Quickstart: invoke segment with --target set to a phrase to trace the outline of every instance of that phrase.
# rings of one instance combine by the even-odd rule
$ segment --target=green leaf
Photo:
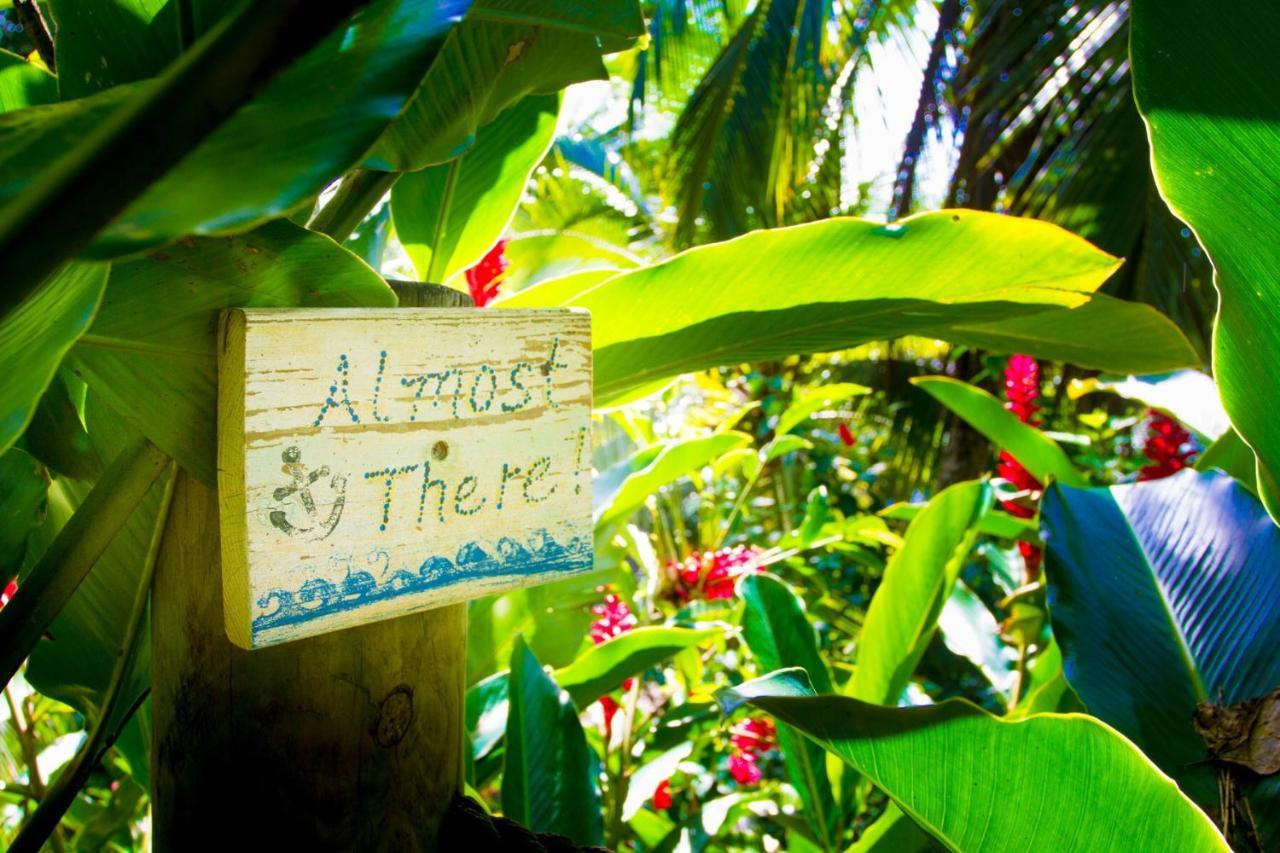
[[[1251,449],[1247,446],[1234,429],[1229,429],[1201,453],[1196,460],[1194,466],[1196,470],[1207,471],[1216,468],[1232,476],[1254,493],[1258,495],[1257,472],[1257,458]]]
[[[324,186],[357,163],[415,91],[450,26],[465,7],[465,0],[374,0],[347,22],[347,12],[360,3],[240,5],[158,79],[116,87],[78,100],[0,115],[0,199],[6,203],[0,222],[0,239],[10,272],[0,305],[16,304],[56,262],[90,246],[99,258],[131,253],[187,235],[241,231],[284,214],[317,195]]]
[[[1031,542],[1039,542],[1039,532],[1038,525],[1034,519],[1023,519],[998,510],[990,510],[983,516],[979,526],[979,532],[988,535],[1008,539],[1019,539]],[[879,517],[911,522],[928,504],[915,504],[900,502],[894,504],[878,513]]]
[[[0,114],[31,106],[56,102],[58,98],[58,79],[46,70],[8,51],[0,50]]]
[[[975,542],[982,517],[992,508],[993,491],[987,482],[971,481],[956,484],[937,494],[909,525],[901,548],[891,558],[869,606],[857,644],[857,667],[845,690],[846,695],[877,704],[896,704],[936,629],[937,620]]]
[[[14,447],[0,456],[0,585],[7,584],[17,573],[27,554],[29,536],[44,520],[48,480],[37,461],[23,450]]]
[[[816,633],[806,617],[801,600],[780,581],[765,575],[748,575],[738,585],[737,591],[745,603],[742,619],[743,636],[762,669],[767,671],[789,667],[802,667],[820,692],[834,692],[829,673],[819,653]],[[826,766],[825,756],[820,748],[789,727],[778,726],[779,742],[790,782],[799,795],[811,828],[825,849],[832,849],[839,816]]]
[[[365,164],[370,168],[410,172],[457,157],[471,145],[478,128],[491,122],[504,110],[531,93],[553,93],[573,83],[596,79],[608,79],[600,55],[627,48],[645,31],[637,0],[598,0],[592,3],[565,3],[558,0],[474,0],[464,20],[453,29],[409,107],[382,138]]]
[[[502,781],[502,807],[504,815],[536,833],[549,832],[565,836],[580,845],[603,843],[603,821],[597,777],[599,760],[588,744],[574,707],[519,637],[512,652],[504,771]]]
[[[422,280],[441,282],[474,264],[496,243],[508,227],[531,174],[544,157],[554,137],[560,100],[554,95],[527,97],[481,130],[477,143],[461,156],[447,163],[402,176],[392,188],[391,206],[397,234]]]
[[[995,717],[960,699],[917,708],[887,708],[842,696],[816,695],[801,670],[783,670],[717,694],[727,712],[747,703],[799,729],[872,780],[911,818],[951,850],[963,852],[1011,849],[1132,853],[1176,849],[1201,851],[1230,850],[1210,820],[1132,744],[1103,723],[1086,716],[1042,714],[1014,722]]]
[[[815,388],[798,397],[781,415],[775,428],[775,433],[779,436],[789,433],[818,411],[827,408],[856,396],[869,393],[871,388],[853,383],[832,383]]]
[[[600,530],[610,524],[623,520],[642,505],[648,497],[679,478],[710,464],[725,453],[750,443],[750,437],[740,432],[730,432],[668,442],[642,467],[627,476],[618,487],[595,511],[595,527]]]
[[[694,744],[690,741],[685,741],[648,761],[635,770],[626,783],[626,795],[622,811],[622,820],[631,821],[645,804],[651,800],[660,784],[674,775],[680,763],[688,758],[693,750]]]
[[[925,853],[940,849],[928,834],[924,832],[891,801],[877,820],[867,828],[854,844],[847,849],[846,853]]]
[[[56,37],[54,44],[61,100],[70,101],[121,84],[134,82],[158,75],[181,51],[176,11],[180,4],[159,0],[49,0]]]
[[[625,681],[669,659],[682,650],[719,636],[723,632],[718,628],[694,629],[678,627],[642,626],[633,629],[589,649],[568,665],[557,670],[554,675],[556,683],[566,690],[577,707],[585,708],[592,702],[620,687]]]
[[[328,238],[281,220],[241,236],[220,239],[190,238],[139,259],[113,264],[107,292],[96,320],[71,357],[73,368],[137,429],[208,485],[215,480],[216,340],[217,311],[230,307],[353,306],[385,307],[397,304],[393,293],[375,272]]]
[[[144,439],[129,444],[114,460],[20,585],[17,593],[0,613],[0,684],[6,684],[127,522],[170,462],[169,458]]]
[[[1280,421],[1275,417],[1271,389],[1280,370],[1280,275],[1280,208],[1275,191],[1275,168],[1280,159],[1280,93],[1272,81],[1280,77],[1280,55],[1273,49],[1280,27],[1270,0],[1244,0],[1207,33],[1198,32],[1204,8],[1193,0],[1142,0],[1133,5],[1131,49],[1135,95],[1149,132],[1154,172],[1162,196],[1178,217],[1190,225],[1213,263],[1220,298],[1214,334],[1214,372],[1223,403],[1237,431],[1269,472],[1280,471]]]
[[[954,343],[969,345],[1002,354],[1029,353],[1044,358],[1115,373],[1150,374],[1201,366],[1201,360],[1183,332],[1167,317],[1149,305],[1125,301],[1096,292],[1087,303],[1066,311],[1049,311],[984,323],[955,325],[937,333],[939,337]]]
[[[1219,806],[1219,793],[1213,769],[1204,760],[1206,749],[1192,722],[1198,702],[1212,701],[1230,705],[1267,693],[1280,682],[1280,557],[1280,532],[1256,498],[1227,475],[1186,470],[1162,480],[1085,490],[1051,486],[1042,502],[1049,608],[1068,679],[1092,713],[1127,735],[1207,809]],[[1274,849],[1280,838],[1280,777],[1242,781],[1239,793],[1251,800],[1265,849]]]
[[[1032,426],[1023,423],[996,398],[985,390],[953,378],[928,376],[911,379],[913,383],[941,402],[994,444],[1013,455],[1034,477],[1044,483],[1051,477],[1068,485],[1083,487],[1088,483],[1077,470],[1060,446],[1049,436]]]
[[[465,713],[467,730],[470,734],[473,760],[479,760],[489,753],[505,734],[509,705],[509,675],[505,671],[489,676],[467,690],[465,698]]]
[[[65,266],[33,296],[0,321],[0,372],[5,378],[0,390],[0,453],[9,448],[28,425],[43,394],[53,378],[63,357],[94,319],[107,281],[108,265],[99,263],[72,263]]]
[[[620,274],[566,301],[593,311],[597,403],[604,403],[632,388],[674,375],[720,365],[844,348],[869,341],[914,334],[946,338],[952,328],[975,326],[1052,309],[1083,305],[1118,266],[1115,259],[1053,225],[972,211],[923,213],[893,226],[842,218],[751,234],[725,243],[694,248],[655,266]],[[1059,354],[1059,341],[1030,341],[1023,351],[1048,358]],[[1123,346],[1149,346],[1146,338],[1101,344],[1098,361]],[[980,329],[964,332],[980,344],[987,340]],[[689,288],[690,282],[714,282],[716,286]]]

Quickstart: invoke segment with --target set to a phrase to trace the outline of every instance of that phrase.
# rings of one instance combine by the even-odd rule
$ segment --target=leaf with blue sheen
[[[1124,733],[1204,806],[1217,807],[1217,793],[1211,768],[1202,762],[1207,752],[1190,721],[1197,702],[1212,700],[1232,704],[1266,693],[1280,682],[1280,532],[1255,497],[1225,473],[1185,470],[1162,480],[1081,491],[1055,484],[1048,489],[1041,506],[1050,613],[1068,681],[1092,713]],[[1245,788],[1269,850],[1280,837],[1280,776]]]
[[[545,671],[521,638],[517,638],[512,652],[504,769],[501,795],[503,814],[535,832],[549,832],[565,836],[580,845],[603,843],[603,815],[598,784],[599,762],[595,752],[589,747],[574,704]]]
[[[816,695],[801,669],[779,671],[720,692],[716,698],[728,713],[746,703],[800,730],[869,778],[918,824],[952,851],[1024,851],[1150,853],[1230,850],[1214,825],[1141,751],[1112,728],[1086,715],[1041,714],[1015,721],[995,717],[961,699],[915,708],[887,708],[844,696]]]
[[[1280,375],[1280,182],[1277,178],[1280,149],[1280,53],[1274,48],[1280,35],[1280,18],[1273,0],[1240,0],[1205,27],[1210,7],[1195,0],[1136,0],[1132,7],[1131,50],[1135,96],[1150,135],[1154,175],[1162,196],[1179,218],[1188,223],[1213,263],[1219,300],[1213,350],[1214,372],[1225,408],[1239,434],[1257,454],[1263,469],[1280,472],[1280,420],[1275,417],[1273,394],[1276,375]]]

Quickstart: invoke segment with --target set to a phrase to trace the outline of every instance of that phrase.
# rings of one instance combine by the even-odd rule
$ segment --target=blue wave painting
[[[550,572],[565,573],[589,569],[593,561],[592,542],[575,536],[562,546],[544,529],[532,534],[527,545],[508,537],[499,538],[491,554],[481,543],[472,542],[461,546],[453,560],[440,556],[428,557],[415,572],[401,568],[379,585],[371,573],[364,571],[349,572],[339,584],[314,576],[295,590],[272,589],[258,599],[258,608],[274,608],[253,619],[252,626],[253,635],[284,626],[300,625],[319,618],[364,607],[376,602],[448,587],[461,582],[536,575]]]

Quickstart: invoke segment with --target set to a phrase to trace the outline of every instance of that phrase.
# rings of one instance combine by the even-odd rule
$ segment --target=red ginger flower
[[[637,625],[637,620],[626,601],[609,592],[601,603],[592,606],[591,612],[598,617],[591,625],[589,633],[594,644],[599,645],[632,629]],[[599,699],[604,719],[604,731],[606,743],[611,740],[613,716],[620,710],[619,704],[610,696],[605,695]],[[630,689],[633,679],[627,679],[622,686],[624,690]]]
[[[627,603],[614,594],[609,593],[601,603],[592,606],[591,612],[598,617],[590,626],[590,637],[597,646],[637,626],[637,620]]]
[[[1153,464],[1143,467],[1138,476],[1139,481],[1147,481],[1167,477],[1191,464],[1197,452],[1190,433],[1175,420],[1157,411],[1149,410],[1148,435],[1144,453]]]
[[[760,548],[739,546],[691,555],[681,562],[672,561],[667,564],[668,575],[674,581],[676,598],[682,602],[698,599],[707,600],[732,599],[737,578],[752,571],[759,572],[763,567],[759,562]]]
[[[763,777],[763,772],[759,765],[763,755],[777,747],[777,734],[775,725],[767,718],[749,718],[731,730],[730,743],[733,748],[729,761],[729,773],[740,785],[749,786],[758,783]]]
[[[508,266],[508,262],[504,254],[507,240],[503,239],[497,242],[495,246],[472,267],[466,270],[465,275],[469,290],[476,307],[484,307],[495,299],[498,293],[502,278]]]
[[[1005,392],[1007,400],[1005,408],[1014,413],[1022,422],[1032,426],[1038,426],[1040,422],[1035,417],[1041,407],[1037,404],[1040,386],[1040,376],[1039,365],[1033,357],[1020,354],[1011,355],[1005,371]],[[997,474],[1008,481],[1020,491],[1040,491],[1044,486],[1009,453],[1001,451],[997,468]],[[1017,544],[1026,564],[1027,580],[1032,581],[1037,578],[1042,559],[1041,549],[1020,540]],[[1004,501],[1001,506],[1012,515],[1022,518],[1034,517],[1034,510],[1015,501]]]
[[[838,431],[839,437],[843,445],[850,447],[855,444],[855,437],[849,426],[843,422],[838,425]]]
[[[670,809],[673,803],[673,798],[669,789],[669,780],[663,780],[658,786],[652,798],[652,805],[655,809],[660,811]]]
[[[10,580],[0,593],[0,608],[2,608],[10,602],[16,593],[18,588],[16,578]]]

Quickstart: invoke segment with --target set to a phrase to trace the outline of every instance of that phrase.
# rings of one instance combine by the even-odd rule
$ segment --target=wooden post
[[[223,616],[217,493],[180,472],[158,559],[152,602],[153,817],[155,850],[256,849],[285,844],[284,850],[433,850],[440,819],[463,784],[466,604],[459,604],[253,651],[238,649],[227,638]],[[458,306],[457,292],[428,285],[409,288],[398,282],[402,306]]]

